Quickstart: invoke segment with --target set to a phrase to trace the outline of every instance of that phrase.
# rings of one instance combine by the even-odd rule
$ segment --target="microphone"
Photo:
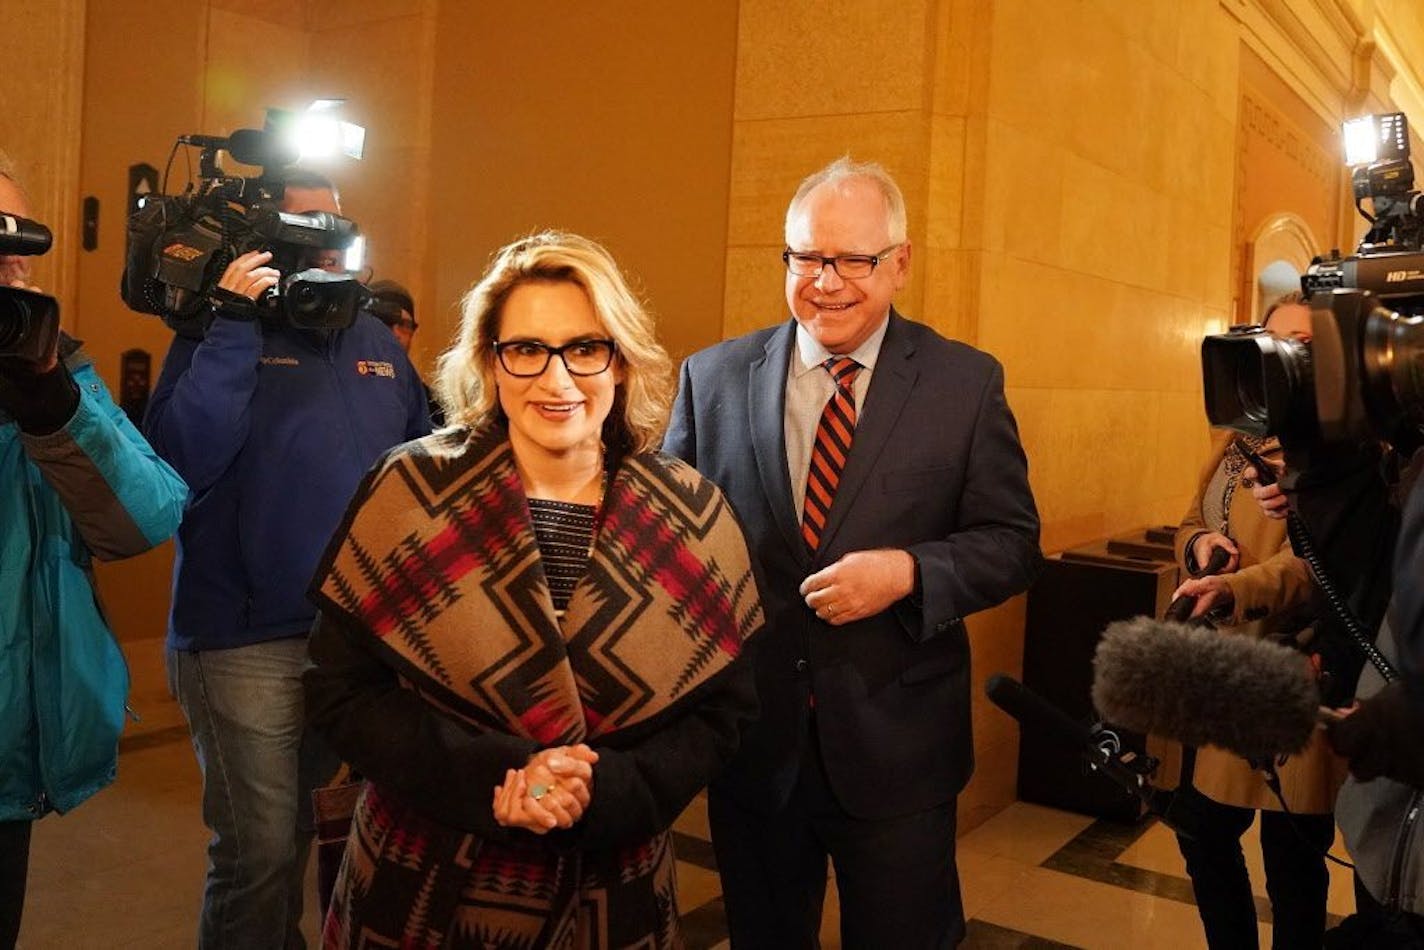
[[[52,242],[52,234],[49,228],[38,222],[26,218],[0,211],[0,254],[23,256],[42,255],[50,249]]]
[[[235,161],[247,165],[269,167],[282,167],[295,163],[300,156],[299,149],[293,144],[272,133],[255,129],[237,129],[229,137],[226,149]]]
[[[299,150],[292,144],[269,132],[256,129],[237,129],[228,137],[197,134],[189,134],[178,137],[181,143],[209,149],[225,150],[236,161],[242,164],[267,167],[279,167],[293,164],[300,156]]]
[[[1140,617],[1108,625],[1097,647],[1093,663],[1092,702],[1104,719],[1133,731],[1156,734],[1191,746],[1214,745],[1256,762],[1302,750],[1311,739],[1319,717],[1320,695],[1307,659],[1297,651],[1270,641]]]
[[[1092,731],[1009,676],[995,673],[986,680],[985,691],[989,700],[1024,726],[1036,728],[1077,749],[1092,769],[1104,775],[1127,792],[1137,796],[1151,813],[1155,815],[1173,830],[1190,837],[1193,819],[1181,809],[1172,809],[1174,795],[1153,787],[1144,776],[1128,766],[1096,742]]]
[[[1189,620],[1198,598],[1188,595],[1183,595],[1173,599],[1167,608],[1164,615],[1167,620],[1185,623]],[[1214,547],[1207,563],[1196,576],[1215,575],[1230,561],[1231,553],[1224,548]]]

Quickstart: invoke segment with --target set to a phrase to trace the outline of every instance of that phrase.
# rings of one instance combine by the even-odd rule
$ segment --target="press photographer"
[[[1250,327],[1203,341],[1204,378],[1210,422],[1255,435],[1277,435],[1285,448],[1286,472],[1280,483],[1289,502],[1292,545],[1308,562],[1330,608],[1326,642],[1339,645],[1329,666],[1336,703],[1352,693],[1363,697],[1358,708],[1329,730],[1333,746],[1350,760],[1353,777],[1339,794],[1336,816],[1356,863],[1360,911],[1326,945],[1424,946],[1423,854],[1415,842],[1424,774],[1424,703],[1420,700],[1424,621],[1420,578],[1424,576],[1424,498],[1418,485],[1397,477],[1405,458],[1424,442],[1424,319],[1424,202],[1413,186],[1407,123],[1401,113],[1347,123],[1346,144],[1368,145],[1370,154],[1349,156],[1357,208],[1372,225],[1354,256],[1317,258],[1301,283],[1310,296],[1313,342],[1269,341]],[[1391,636],[1373,640],[1392,586]]]
[[[107,560],[136,555],[167,539],[177,527],[186,490],[176,473],[156,456],[114,402],[78,343],[60,332],[58,303],[29,284],[31,257],[49,250],[50,232],[35,221],[8,161],[0,153],[0,545],[7,562],[28,567],[0,572],[0,947],[12,946],[17,938],[25,894],[32,822],[52,811],[68,812],[113,780],[129,682],[125,661],[98,605],[88,566],[92,556]]]
[[[299,944],[303,873],[312,835],[310,791],[335,772],[336,757],[306,731],[300,676],[307,659],[306,638],[315,614],[305,587],[359,480],[386,449],[430,432],[424,392],[403,350],[384,324],[358,307],[359,287],[340,258],[355,225],[341,217],[337,193],[328,178],[289,166],[295,156],[262,132],[183,137],[203,148],[199,186],[185,195],[144,206],[132,218],[123,293],[130,304],[161,316],[176,331],[145,417],[145,431],[193,489],[179,534],[167,644],[168,677],[187,719],[203,777],[203,815],[213,834],[198,942],[203,946],[279,947]],[[240,163],[261,162],[261,173],[248,179],[226,175],[217,163],[219,150]]]

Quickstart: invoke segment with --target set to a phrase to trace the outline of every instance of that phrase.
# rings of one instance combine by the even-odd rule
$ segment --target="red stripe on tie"
[[[847,357],[831,357],[821,365],[830,375],[836,387],[822,412],[813,441],[802,519],[802,534],[809,548],[814,551],[818,548],[840,478],[848,457],[856,422],[856,413],[852,386],[861,366]]]

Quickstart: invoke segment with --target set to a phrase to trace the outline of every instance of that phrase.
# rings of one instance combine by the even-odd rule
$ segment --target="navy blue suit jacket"
[[[768,622],[755,658],[762,717],[751,727],[734,762],[716,784],[750,808],[775,811],[789,799],[806,735],[810,692],[814,689],[817,728],[832,789],[849,814],[872,819],[916,812],[947,801],[965,785],[972,769],[969,653],[963,618],[1027,589],[1041,562],[1038,517],[1028,483],[1026,459],[1004,394],[1002,368],[992,357],[892,313],[820,547],[813,556],[801,538],[789,477],[783,430],[787,375],[796,333],[792,321],[713,346],[686,359],[664,449],[692,464],[721,487],[739,515],[758,563]],[[921,592],[880,614],[836,628],[819,620],[797,592],[803,578],[854,551],[889,547],[909,550],[920,562]]]

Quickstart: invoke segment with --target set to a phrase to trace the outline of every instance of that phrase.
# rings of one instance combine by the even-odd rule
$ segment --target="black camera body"
[[[1413,190],[1413,173],[1408,157],[1407,123],[1401,113],[1381,118],[1379,127],[1390,152],[1381,160],[1356,169],[1351,175],[1357,207],[1372,225],[1353,256],[1341,257],[1338,252],[1315,258],[1300,282],[1311,307],[1312,341],[1273,338],[1263,327],[1246,326],[1203,339],[1202,359],[1207,415],[1212,425],[1260,436],[1277,435],[1284,446],[1306,448],[1319,442],[1342,443],[1382,438],[1406,452],[1424,443],[1424,250],[1424,196]],[[1359,202],[1370,198],[1374,214],[1367,214]]]
[[[16,358],[34,363],[42,363],[55,352],[59,333],[59,307],[55,298],[35,291],[13,287],[0,287],[0,357]],[[0,255],[32,256],[46,253],[52,245],[52,234],[48,228],[37,222],[0,211]]]
[[[182,136],[178,143],[203,146],[198,183],[182,194],[149,196],[129,219],[121,294],[129,308],[157,315],[179,334],[201,340],[211,319],[210,296],[230,263],[245,252],[272,251],[271,265],[283,275],[278,285],[256,303],[264,318],[304,329],[332,330],[350,327],[365,298],[363,287],[352,276],[309,267],[306,262],[312,251],[347,249],[359,234],[354,221],[326,212],[295,214],[279,210],[285,188],[280,170],[296,158],[282,150],[270,133],[241,129],[228,138]],[[216,152],[227,151],[238,162],[262,165],[262,175],[249,178],[227,176],[217,164]]]

